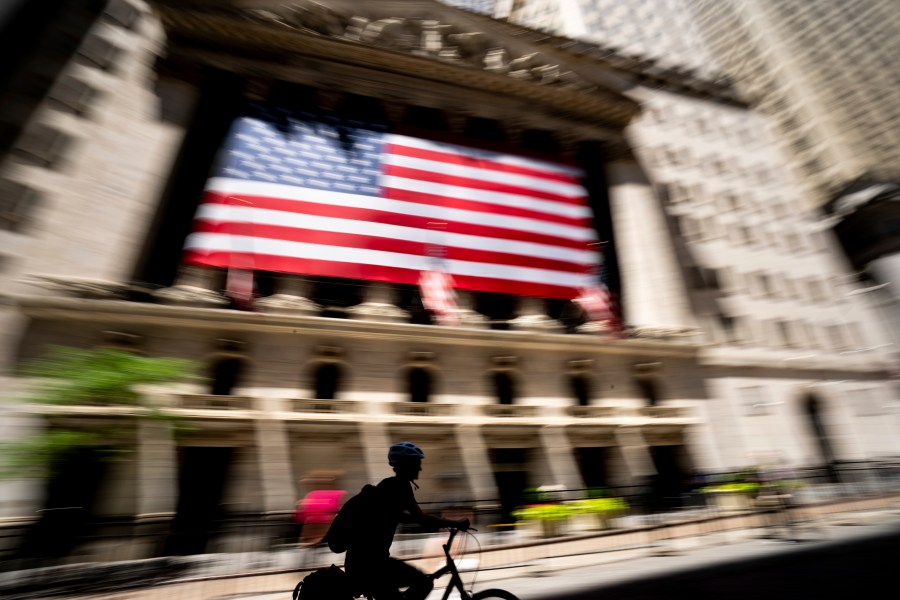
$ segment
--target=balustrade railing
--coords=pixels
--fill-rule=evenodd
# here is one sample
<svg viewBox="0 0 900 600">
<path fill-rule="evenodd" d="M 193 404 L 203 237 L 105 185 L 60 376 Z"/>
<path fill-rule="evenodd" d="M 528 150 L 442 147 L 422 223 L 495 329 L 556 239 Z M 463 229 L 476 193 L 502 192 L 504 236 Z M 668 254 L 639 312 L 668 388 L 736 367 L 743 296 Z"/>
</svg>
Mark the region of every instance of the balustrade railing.
<svg viewBox="0 0 900 600">
<path fill-rule="evenodd" d="M 638 416 L 655 419 L 682 419 L 691 417 L 691 408 L 686 406 L 663 406 L 641 407 L 615 406 L 589 406 L 574 405 L 563 408 L 567 416 L 578 419 L 624 419 Z M 203 394 L 179 394 L 172 397 L 171 407 L 188 409 L 239 410 L 251 410 L 258 407 L 260 399 L 251 397 Z M 290 411 L 317 414 L 357 413 L 361 403 L 347 400 L 296 398 L 287 400 Z M 427 402 L 393 402 L 387 404 L 387 412 L 400 416 L 447 417 L 459 414 L 459 406 L 454 404 Z M 479 412 L 484 416 L 495 418 L 530 418 L 538 415 L 542 407 L 534 405 L 516 405 L 486 404 L 479 407 Z"/>
<path fill-rule="evenodd" d="M 686 418 L 691 416 L 689 407 L 681 406 L 649 406 L 640 408 L 641 416 L 652 418 L 679 419 Z"/>
<path fill-rule="evenodd" d="M 426 402 L 397 402 L 390 405 L 393 414 L 400 416 L 420 416 L 441 417 L 454 415 L 456 411 L 456 406 L 451 404 L 445 404 Z"/>
<path fill-rule="evenodd" d="M 576 405 L 566 407 L 566 412 L 569 416 L 577 418 L 620 418 L 626 416 L 631 416 L 630 411 L 626 408 L 614 406 L 588 406 Z"/>
<path fill-rule="evenodd" d="M 292 412 L 323 414 L 353 413 L 358 412 L 359 403 L 353 401 L 330 399 L 292 399 L 291 404 Z"/>
<path fill-rule="evenodd" d="M 540 407 L 532 405 L 513 405 L 489 404 L 481 406 L 481 411 L 484 416 L 499 418 L 529 418 L 537 416 Z"/>
<path fill-rule="evenodd" d="M 215 395 L 198 394 L 183 394 L 175 396 L 175 407 L 186 409 L 241 410 L 252 410 L 254 403 L 254 398 L 245 396 Z"/>
</svg>

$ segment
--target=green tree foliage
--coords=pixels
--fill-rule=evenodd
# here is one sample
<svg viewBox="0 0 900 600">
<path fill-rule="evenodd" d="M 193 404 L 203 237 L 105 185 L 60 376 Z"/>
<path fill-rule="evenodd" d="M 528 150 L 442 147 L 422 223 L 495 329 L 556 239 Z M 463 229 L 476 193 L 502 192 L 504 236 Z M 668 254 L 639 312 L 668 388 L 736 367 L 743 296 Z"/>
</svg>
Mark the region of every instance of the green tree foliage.
<svg viewBox="0 0 900 600">
<path fill-rule="evenodd" d="M 149 358 L 133 353 L 110 349 L 93 349 L 87 350 L 69 347 L 53 346 L 45 356 L 26 365 L 24 369 L 24 375 L 36 378 L 39 382 L 39 389 L 27 399 L 32 402 L 45 404 L 68 405 L 109 405 L 144 406 L 142 397 L 136 388 L 140 385 L 161 384 L 183 380 L 192 376 L 194 365 L 190 361 L 168 358 Z"/>
<path fill-rule="evenodd" d="M 129 428 L 129 420 L 145 418 L 168 418 L 155 406 L 148 404 L 138 386 L 172 383 L 196 378 L 194 362 L 169 358 L 151 358 L 128 352 L 110 349 L 81 349 L 53 345 L 44 356 L 23 366 L 23 375 L 31 378 L 36 386 L 22 399 L 27 403 L 50 406 L 92 406 L 129 407 L 134 409 L 113 418 L 99 414 L 75 421 L 71 415 L 58 415 L 43 431 L 25 439 L 0 445 L 0 476 L 11 477 L 47 476 L 52 468 L 76 451 L 89 451 L 102 458 L 113 458 L 128 451 L 127 435 L 122 433 Z M 48 416 L 56 412 L 52 409 L 44 412 Z"/>
</svg>

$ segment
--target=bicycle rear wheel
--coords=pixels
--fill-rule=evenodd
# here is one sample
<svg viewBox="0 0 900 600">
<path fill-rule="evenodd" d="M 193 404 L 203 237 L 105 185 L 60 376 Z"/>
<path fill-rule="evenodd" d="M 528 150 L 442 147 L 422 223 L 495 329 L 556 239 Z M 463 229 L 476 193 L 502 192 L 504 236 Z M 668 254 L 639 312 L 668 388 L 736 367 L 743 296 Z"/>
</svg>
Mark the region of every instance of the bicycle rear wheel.
<svg viewBox="0 0 900 600">
<path fill-rule="evenodd" d="M 505 590 L 499 589 L 487 589 L 489 590 L 484 590 L 477 593 L 472 596 L 472 600 L 490 600 L 494 599 L 499 600 L 519 600 L 515 595 Z"/>
</svg>

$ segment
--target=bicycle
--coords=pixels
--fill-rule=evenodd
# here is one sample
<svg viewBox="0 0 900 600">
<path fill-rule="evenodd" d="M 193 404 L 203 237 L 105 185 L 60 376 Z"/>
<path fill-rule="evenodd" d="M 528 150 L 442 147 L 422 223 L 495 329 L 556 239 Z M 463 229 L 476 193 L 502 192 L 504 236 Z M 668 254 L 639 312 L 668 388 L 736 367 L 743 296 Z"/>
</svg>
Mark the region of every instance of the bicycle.
<svg viewBox="0 0 900 600">
<path fill-rule="evenodd" d="M 459 530 L 455 528 L 448 528 L 449 533 L 447 541 L 442 546 L 446 561 L 445 565 L 427 576 L 434 581 L 448 574 L 452 577 L 443 594 L 442 600 L 448 600 L 453 590 L 457 590 L 460 600 L 519 600 L 515 595 L 503 589 L 493 588 L 485 590 L 472 594 L 466 589 L 454 559 L 451 554 L 452 544 Z M 365 594 L 361 594 L 354 597 L 374 600 L 372 596 Z"/>
<path fill-rule="evenodd" d="M 427 576 L 432 582 L 448 574 L 452 577 L 444 592 L 441 600 L 449 600 L 450 596 L 454 589 L 458 591 L 459 600 L 519 600 L 515 595 L 505 590 L 497 588 L 488 589 L 475 593 L 470 593 L 465 587 L 455 561 L 451 554 L 452 544 L 459 530 L 455 528 L 448 528 L 449 533 L 447 541 L 442 546 L 446 562 L 443 566 Z M 364 591 L 349 589 L 353 585 L 346 581 L 346 576 L 339 567 L 333 565 L 328 568 L 320 569 L 316 574 L 321 572 L 326 576 L 316 581 L 316 591 L 312 597 L 329 597 L 342 596 L 346 591 L 346 597 L 375 600 L 372 595 Z M 298 600 L 302 589 L 306 589 L 309 576 L 297 584 L 292 595 L 293 600 Z"/>
</svg>

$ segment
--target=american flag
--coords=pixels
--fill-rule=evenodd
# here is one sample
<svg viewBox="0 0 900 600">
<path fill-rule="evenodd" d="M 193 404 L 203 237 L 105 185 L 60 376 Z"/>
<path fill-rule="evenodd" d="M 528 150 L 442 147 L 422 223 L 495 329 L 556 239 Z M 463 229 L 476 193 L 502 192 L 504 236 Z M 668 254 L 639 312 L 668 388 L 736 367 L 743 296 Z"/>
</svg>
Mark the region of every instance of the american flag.
<svg viewBox="0 0 900 600">
<path fill-rule="evenodd" d="M 386 132 L 384 127 L 348 120 L 260 106 L 234 121 L 197 211 L 194 231 L 186 241 L 186 262 L 209 266 L 251 268 L 258 270 L 417 284 L 422 271 L 429 271 L 435 233 L 428 225 L 440 221 L 441 266 L 459 289 L 572 299 L 591 282 L 588 273 L 598 256 L 590 246 L 597 240 L 579 169 L 557 163 Z"/>
</svg>

